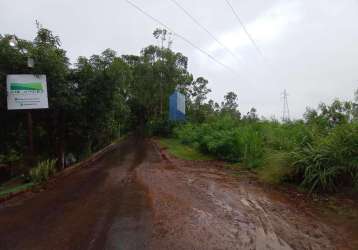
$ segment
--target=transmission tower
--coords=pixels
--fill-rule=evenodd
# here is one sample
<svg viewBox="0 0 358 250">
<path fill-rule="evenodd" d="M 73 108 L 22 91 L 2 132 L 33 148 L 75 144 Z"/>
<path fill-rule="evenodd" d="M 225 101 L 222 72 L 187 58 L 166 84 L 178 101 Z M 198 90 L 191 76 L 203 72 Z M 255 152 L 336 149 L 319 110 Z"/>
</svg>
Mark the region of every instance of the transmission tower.
<svg viewBox="0 0 358 250">
<path fill-rule="evenodd" d="M 285 122 L 286 122 L 290 121 L 290 117 L 288 103 L 287 99 L 288 95 L 287 91 L 285 89 L 283 93 L 282 92 L 283 98 L 283 106 L 282 121 Z"/>
<path fill-rule="evenodd" d="M 168 34 L 168 47 L 167 45 L 168 49 L 171 49 L 171 47 L 173 43 L 173 34 L 174 33 L 170 32 Z"/>
</svg>

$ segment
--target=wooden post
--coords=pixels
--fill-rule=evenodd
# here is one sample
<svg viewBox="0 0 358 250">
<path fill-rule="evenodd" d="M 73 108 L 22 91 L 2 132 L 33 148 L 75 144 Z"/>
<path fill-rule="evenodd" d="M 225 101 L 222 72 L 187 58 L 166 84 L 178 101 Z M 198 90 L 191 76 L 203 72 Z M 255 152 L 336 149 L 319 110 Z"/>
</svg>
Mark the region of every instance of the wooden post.
<svg viewBox="0 0 358 250">
<path fill-rule="evenodd" d="M 33 135 L 33 123 L 31 110 L 28 110 L 27 113 L 28 132 L 28 143 L 29 143 L 28 147 L 29 159 L 31 164 L 35 163 L 34 162 L 34 152 Z"/>
</svg>

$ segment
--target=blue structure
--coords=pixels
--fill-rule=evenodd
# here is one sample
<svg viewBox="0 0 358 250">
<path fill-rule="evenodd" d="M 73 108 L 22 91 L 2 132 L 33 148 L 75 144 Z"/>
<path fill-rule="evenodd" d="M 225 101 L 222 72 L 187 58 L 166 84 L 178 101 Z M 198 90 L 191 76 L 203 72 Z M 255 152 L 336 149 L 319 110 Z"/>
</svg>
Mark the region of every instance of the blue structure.
<svg viewBox="0 0 358 250">
<path fill-rule="evenodd" d="M 179 92 L 178 91 L 174 91 L 174 92 L 169 98 L 169 120 L 174 121 L 181 121 L 185 120 L 185 96 Z"/>
</svg>

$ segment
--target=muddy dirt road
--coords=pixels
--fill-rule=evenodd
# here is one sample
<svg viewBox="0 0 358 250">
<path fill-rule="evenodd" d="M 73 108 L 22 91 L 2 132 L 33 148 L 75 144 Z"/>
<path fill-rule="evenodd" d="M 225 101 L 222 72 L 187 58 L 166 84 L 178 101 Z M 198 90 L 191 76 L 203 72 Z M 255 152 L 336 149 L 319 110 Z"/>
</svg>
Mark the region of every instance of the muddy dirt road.
<svg viewBox="0 0 358 250">
<path fill-rule="evenodd" d="M 62 249 L 227 249 L 350 249 L 346 232 L 322 222 L 308 209 L 302 209 L 288 202 L 278 194 L 267 192 L 248 178 L 237 178 L 220 169 L 219 163 L 200 162 L 196 163 L 188 162 L 162 157 L 159 151 L 150 140 L 131 137 L 120 143 L 116 148 L 90 167 L 77 170 L 69 176 L 58 178 L 50 183 L 44 192 L 23 194 L 0 205 L 0 249 L 44 249 L 49 250 Z"/>
</svg>

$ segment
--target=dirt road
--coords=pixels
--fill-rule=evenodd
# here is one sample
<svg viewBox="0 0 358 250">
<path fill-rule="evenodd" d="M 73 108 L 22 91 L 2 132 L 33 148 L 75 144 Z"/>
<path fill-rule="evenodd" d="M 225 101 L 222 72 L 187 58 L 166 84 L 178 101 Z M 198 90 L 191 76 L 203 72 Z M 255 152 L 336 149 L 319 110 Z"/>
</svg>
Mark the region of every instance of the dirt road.
<svg viewBox="0 0 358 250">
<path fill-rule="evenodd" d="M 22 195 L 0 205 L 0 249 L 44 249 L 48 250 L 65 249 L 349 249 L 345 232 L 322 222 L 311 211 L 292 204 L 276 193 L 269 193 L 249 178 L 235 177 L 220 169 L 220 163 L 199 162 L 195 163 L 163 158 L 158 150 L 150 140 L 130 137 L 92 166 L 77 170 L 69 176 L 58 178 L 50 183 L 45 191 L 39 193 Z"/>
</svg>

